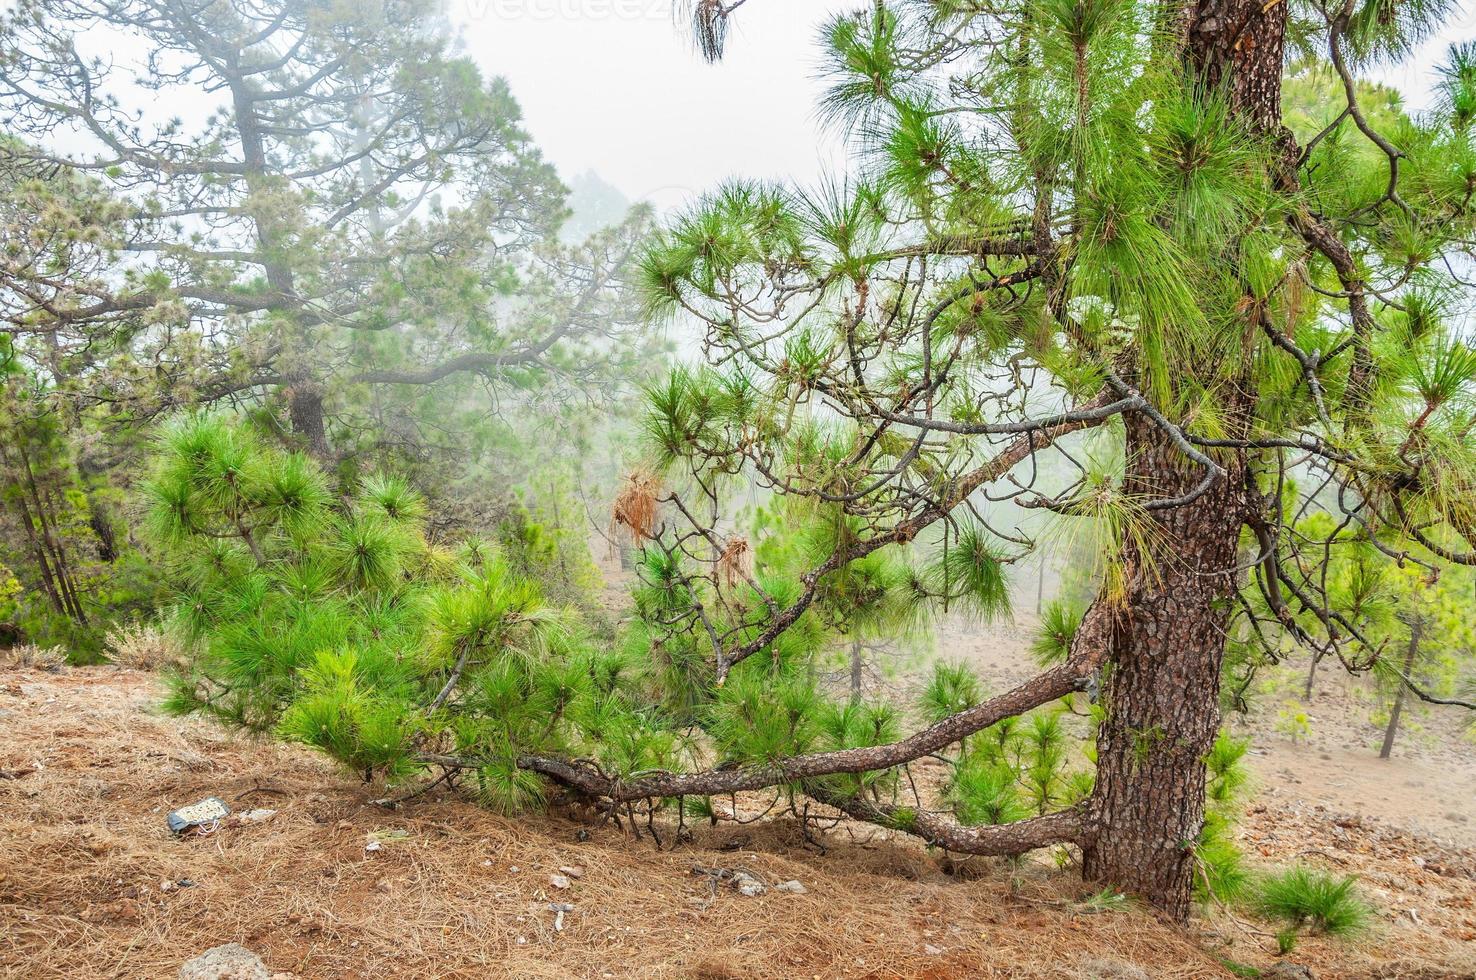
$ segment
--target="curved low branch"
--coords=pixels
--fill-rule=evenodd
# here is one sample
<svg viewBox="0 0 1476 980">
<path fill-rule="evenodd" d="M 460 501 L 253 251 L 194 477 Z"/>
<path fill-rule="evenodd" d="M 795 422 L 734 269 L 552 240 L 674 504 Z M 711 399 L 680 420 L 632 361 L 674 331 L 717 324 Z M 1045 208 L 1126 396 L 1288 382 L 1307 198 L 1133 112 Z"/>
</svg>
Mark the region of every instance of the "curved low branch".
<svg viewBox="0 0 1476 980">
<path fill-rule="evenodd" d="M 484 376 L 502 368 L 528 363 L 536 358 L 520 354 L 502 355 L 474 352 L 453 357 L 440 363 L 419 369 L 381 369 L 362 372 L 351 379 L 354 383 L 376 384 L 430 385 L 458 373 L 474 373 Z"/>
<path fill-rule="evenodd" d="M 948 718 L 896 743 L 793 756 L 763 765 L 732 769 L 715 769 L 692 773 L 659 772 L 626 781 L 605 775 L 593 767 L 565 759 L 536 756 L 520 757 L 518 767 L 540 773 L 587 795 L 622 803 L 658 797 L 721 795 L 754 790 L 836 774 L 872 772 L 888 769 L 933 753 L 1006 718 L 1013 717 L 1079 690 L 1095 666 L 1078 662 L 1054 668 L 1008 692 Z"/>
<path fill-rule="evenodd" d="M 1435 705 L 1461 707 L 1472 710 L 1476 710 L 1476 702 L 1455 698 L 1443 698 L 1429 693 L 1421 688 L 1403 671 L 1395 668 L 1395 672 L 1403 686 L 1422 701 Z"/>
<path fill-rule="evenodd" d="M 1088 609 L 1073 641 L 1073 654 L 1068 662 L 1046 671 L 1011 690 L 933 724 L 898 742 L 788 757 L 763 765 L 688 773 L 656 772 L 630 779 L 608 776 L 591 763 L 554 757 L 528 755 L 517 758 L 519 768 L 541 774 L 590 797 L 626 802 L 664 797 L 721 795 L 816 779 L 827 775 L 881 771 L 930 755 L 992 725 L 1083 689 L 1108 654 L 1115 623 L 1114 610 L 1098 602 Z M 419 759 L 426 764 L 457 768 L 479 768 L 479 760 L 439 754 L 422 754 Z"/>
<path fill-rule="evenodd" d="M 1044 847 L 1060 844 L 1084 844 L 1088 836 L 1088 822 L 1079 810 L 1071 809 L 1010 823 L 971 827 L 962 825 L 932 812 L 868 800 L 862 797 L 847 797 L 818 790 L 807 790 L 817 801 L 840 810 L 853 818 L 905 832 L 921 838 L 931 845 L 955 853 L 988 856 L 1015 856 Z"/>
</svg>

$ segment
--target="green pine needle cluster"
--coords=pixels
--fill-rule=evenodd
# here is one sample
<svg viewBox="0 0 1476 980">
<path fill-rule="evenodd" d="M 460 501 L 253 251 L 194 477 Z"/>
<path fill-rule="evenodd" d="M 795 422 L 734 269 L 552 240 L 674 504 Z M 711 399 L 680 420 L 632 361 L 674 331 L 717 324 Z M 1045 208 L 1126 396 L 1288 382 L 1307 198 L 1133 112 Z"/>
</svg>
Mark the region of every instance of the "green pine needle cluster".
<svg viewBox="0 0 1476 980">
<path fill-rule="evenodd" d="M 1354 938 L 1367 931 L 1373 922 L 1374 910 L 1358 892 L 1355 876 L 1338 876 L 1302 865 L 1268 875 L 1256 885 L 1252 903 L 1259 915 L 1284 925 L 1282 944 L 1284 949 L 1295 943 L 1295 934 L 1302 932 L 1345 939 Z"/>
<path fill-rule="evenodd" d="M 314 462 L 280 449 L 242 423 L 221 415 L 192 415 L 175 420 L 161 437 L 148 490 L 152 503 L 148 522 L 179 584 L 173 624 L 194 651 L 189 663 L 171 679 L 170 711 L 204 711 L 231 723 L 279 735 L 318 749 L 366 778 L 402 781 L 426 770 L 435 756 L 463 759 L 479 799 L 507 813 L 535 804 L 542 798 L 542 779 L 517 765 L 521 756 L 540 753 L 592 754 L 614 773 L 677 765 L 685 746 L 645 695 L 644 670 L 634 669 L 623 652 L 603 650 L 591 640 L 576 614 L 550 604 L 538 584 L 513 569 L 495 544 L 474 540 L 450 550 L 426 539 L 424 500 L 407 482 L 391 474 L 370 476 L 340 496 Z"/>
</svg>

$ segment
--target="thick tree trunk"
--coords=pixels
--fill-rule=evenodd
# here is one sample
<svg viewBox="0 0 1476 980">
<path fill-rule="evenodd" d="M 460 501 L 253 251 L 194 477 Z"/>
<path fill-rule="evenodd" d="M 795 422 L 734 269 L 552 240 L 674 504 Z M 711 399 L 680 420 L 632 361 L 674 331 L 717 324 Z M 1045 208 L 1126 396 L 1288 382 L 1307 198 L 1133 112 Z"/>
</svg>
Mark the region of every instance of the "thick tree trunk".
<svg viewBox="0 0 1476 980">
<path fill-rule="evenodd" d="M 257 206 L 256 198 L 266 198 L 283 179 L 269 168 L 261 120 L 256 109 L 259 96 L 248 77 L 233 66 L 226 73 L 233 101 L 236 128 L 241 142 L 246 181 L 251 195 L 246 204 L 255 226 L 259 248 L 268 258 L 263 267 L 270 287 L 297 309 L 301 309 L 292 265 L 274 254 L 284 249 L 293 236 L 270 208 Z M 287 371 L 284 383 L 292 429 L 312 456 L 326 461 L 330 451 L 326 433 L 323 387 L 307 368 L 296 366 Z M 297 359 L 307 356 L 310 349 L 307 330 L 299 323 L 287 323 L 282 326 L 296 348 Z"/>
<path fill-rule="evenodd" d="M 1243 475 L 1233 469 L 1196 502 L 1154 514 L 1154 531 L 1141 550 L 1127 549 L 1129 585 L 1113 636 L 1104 699 L 1106 715 L 1099 731 L 1097 785 L 1089 805 L 1094 838 L 1084 850 L 1084 875 L 1143 897 L 1177 920 L 1188 917 L 1195 863 L 1193 849 L 1203 825 L 1206 756 L 1220 725 L 1219 688 L 1229 597 L 1237 584 L 1235 572 L 1242 509 Z M 1128 419 L 1126 492 L 1149 498 L 1187 493 L 1203 476 L 1150 420 L 1135 414 Z"/>
<path fill-rule="evenodd" d="M 1199 76 L 1207 93 L 1221 93 L 1239 117 L 1257 130 L 1274 136 L 1281 132 L 1281 92 L 1288 3 L 1267 3 L 1262 0 L 1199 0 L 1185 5 L 1187 30 L 1182 38 L 1189 67 Z"/>
<path fill-rule="evenodd" d="M 1092 838 L 1084 849 L 1084 875 L 1142 896 L 1173 918 L 1184 921 L 1190 912 L 1195 870 L 1194 848 L 1204 823 L 1205 755 L 1212 745 L 1220 723 L 1219 691 L 1230 599 L 1238 584 L 1235 572 L 1240 531 L 1246 514 L 1244 461 L 1223 461 L 1227 471 L 1208 493 L 1187 505 L 1154 513 L 1155 535 L 1126 553 L 1130 586 L 1111 645 L 1105 697 L 1106 717 L 1099 732 L 1097 784 L 1090 802 Z M 1280 98 L 1287 4 L 1255 0 L 1192 0 L 1174 17 L 1185 62 L 1201 82 L 1206 97 L 1226 97 L 1235 113 L 1256 131 L 1280 137 Z M 1126 492 L 1152 499 L 1185 494 L 1202 476 L 1151 422 L 1139 414 L 1128 417 Z M 1243 417 L 1254 402 L 1248 376 L 1232 408 Z"/>
</svg>

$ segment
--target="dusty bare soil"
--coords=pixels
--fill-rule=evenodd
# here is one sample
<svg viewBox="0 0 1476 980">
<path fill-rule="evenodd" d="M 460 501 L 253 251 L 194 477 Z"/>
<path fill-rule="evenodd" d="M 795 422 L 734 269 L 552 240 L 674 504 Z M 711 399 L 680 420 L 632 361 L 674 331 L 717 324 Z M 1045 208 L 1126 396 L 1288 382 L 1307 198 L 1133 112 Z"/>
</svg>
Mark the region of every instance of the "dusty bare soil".
<svg viewBox="0 0 1476 980">
<path fill-rule="evenodd" d="M 1276 961 L 1262 940 L 1220 915 L 1181 931 L 1138 911 L 1094 912 L 1074 874 L 1031 863 L 1013 895 L 1000 862 L 974 862 L 955 875 L 915 843 L 842 825 L 829 833 L 819 855 L 785 822 L 700 830 L 692 843 L 662 850 L 606 826 L 581 843 L 578 824 L 556 814 L 511 822 L 453 797 L 432 794 L 392 812 L 372 804 L 383 788 L 363 786 L 317 758 L 282 745 L 244 739 L 202 721 L 178 721 L 151 712 L 158 690 L 151 675 L 104 666 L 58 672 L 0 669 L 0 977 L 172 977 L 184 960 L 218 943 L 238 941 L 261 954 L 273 970 L 300 978 L 401 977 L 899 978 L 904 977 L 1230 977 L 1222 958 L 1264 967 Z M 1384 922 L 1355 947 L 1309 940 L 1294 955 L 1318 977 L 1476 977 L 1476 853 L 1327 810 L 1271 799 L 1248 815 L 1244 835 L 1253 852 L 1268 862 L 1308 860 L 1360 873 L 1384 907 Z M 279 812 L 264 823 L 220 827 L 209 836 L 172 837 L 163 823 L 168 809 L 214 794 L 238 810 L 269 807 Z M 766 881 L 800 880 L 808 891 L 744 897 L 693 872 L 694 867 L 744 869 Z M 550 875 L 571 864 L 583 870 L 566 891 L 551 887 Z M 575 906 L 556 933 L 549 901 Z"/>
<path fill-rule="evenodd" d="M 1283 805 L 1293 811 L 1322 807 L 1322 813 L 1355 814 L 1365 822 L 1461 847 L 1476 847 L 1476 747 L 1470 711 L 1406 702 L 1406 720 L 1389 761 L 1377 758 L 1383 730 L 1372 722 L 1377 695 L 1371 679 L 1350 677 L 1334 665 L 1321 668 L 1311 702 L 1301 701 L 1305 663 L 1296 660 L 1264 672 L 1247 718 L 1231 717 L 1232 730 L 1253 737 L 1249 761 L 1254 777 L 1254 794 L 1262 803 Z M 1014 623 L 978 624 L 956 619 L 944 622 L 937 631 L 935 649 L 914 656 L 908 666 L 899 665 L 889 686 L 902 691 L 916 687 L 925 672 L 917 667 L 938 656 L 968 662 L 995 693 L 1028 679 L 1036 670 L 1026 651 L 1037 627 L 1033 616 L 1024 611 Z M 1305 713 L 1307 726 L 1293 735 L 1286 716 Z"/>
</svg>

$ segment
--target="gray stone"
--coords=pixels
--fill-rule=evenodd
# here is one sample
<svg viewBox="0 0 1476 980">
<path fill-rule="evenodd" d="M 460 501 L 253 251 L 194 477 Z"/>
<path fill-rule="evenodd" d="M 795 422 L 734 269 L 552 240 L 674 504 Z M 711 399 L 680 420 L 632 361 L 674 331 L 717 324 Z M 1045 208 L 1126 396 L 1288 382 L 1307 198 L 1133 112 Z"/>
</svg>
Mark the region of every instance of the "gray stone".
<svg viewBox="0 0 1476 980">
<path fill-rule="evenodd" d="M 775 890 L 779 892 L 784 892 L 798 894 L 804 894 L 808 892 L 806 888 L 799 880 L 787 880 L 775 885 Z"/>
<path fill-rule="evenodd" d="M 237 943 L 229 943 L 212 948 L 186 962 L 179 971 L 179 980 L 270 980 L 271 976 L 261 958 Z"/>
<path fill-rule="evenodd" d="M 740 894 L 746 897 L 756 897 L 764 894 L 767 889 L 760 880 L 744 872 L 739 871 L 734 873 L 732 878 L 734 886 Z"/>
<path fill-rule="evenodd" d="M 1109 959 L 1086 959 L 1079 964 L 1079 980 L 1152 980 L 1152 976 L 1142 968 L 1127 962 Z"/>
<path fill-rule="evenodd" d="M 1309 968 L 1303 965 L 1286 961 L 1279 961 L 1273 965 L 1261 970 L 1260 975 L 1263 980 L 1313 980 L 1313 975 Z"/>
</svg>

